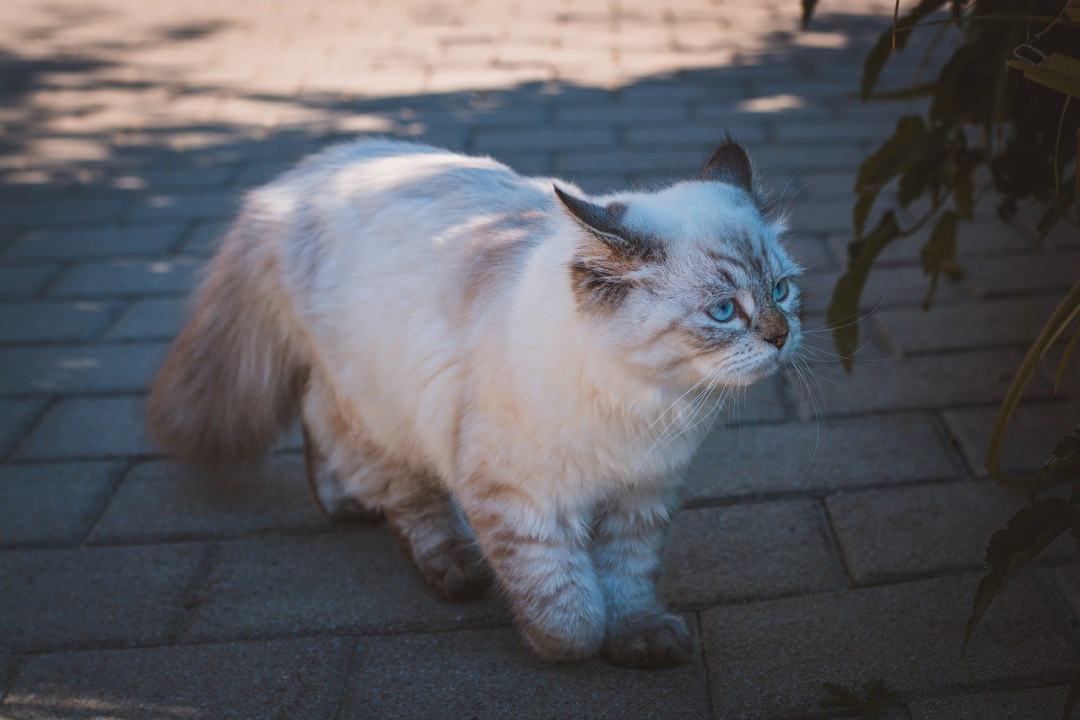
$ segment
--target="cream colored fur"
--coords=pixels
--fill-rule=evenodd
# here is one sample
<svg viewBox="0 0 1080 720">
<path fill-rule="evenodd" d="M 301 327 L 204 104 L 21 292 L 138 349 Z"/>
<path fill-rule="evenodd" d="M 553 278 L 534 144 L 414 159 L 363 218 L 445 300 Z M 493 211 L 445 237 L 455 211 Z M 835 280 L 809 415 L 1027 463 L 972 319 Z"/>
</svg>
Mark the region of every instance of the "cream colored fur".
<svg viewBox="0 0 1080 720">
<path fill-rule="evenodd" d="M 799 272 L 777 242 L 778 225 L 762 217 L 749 192 L 724 182 L 691 180 L 654 193 L 623 193 L 591 201 L 617 209 L 624 227 L 664 243 L 664 261 L 632 263 L 623 268 L 633 287 L 607 310 L 585 304 L 570 269 L 578 257 L 602 257 L 609 249 L 557 201 L 550 179 L 523 178 L 495 161 L 395 141 L 364 141 L 327 150 L 250 195 L 199 296 L 193 322 L 178 339 L 154 385 L 150 426 L 161 443 L 181 457 L 239 460 L 264 450 L 300 402 L 319 498 L 329 507 L 350 499 L 386 514 L 408 543 L 425 577 L 448 598 L 483 581 L 490 568 L 510 597 L 526 638 L 542 655 L 554 658 L 582 658 L 605 646 L 611 659 L 629 665 L 662 665 L 684 660 L 690 645 L 680 619 L 665 613 L 654 589 L 660 535 L 670 509 L 674 479 L 696 449 L 723 394 L 775 370 L 798 344 L 797 292 L 774 308 L 759 287 Z M 747 317 L 721 350 L 703 351 L 694 339 L 714 322 L 701 310 L 721 264 Z M 754 332 L 767 306 L 790 326 L 789 340 L 779 350 Z M 562 189 L 585 199 L 573 184 L 557 181 Z M 763 261 L 765 278 L 747 268 Z"/>
</svg>

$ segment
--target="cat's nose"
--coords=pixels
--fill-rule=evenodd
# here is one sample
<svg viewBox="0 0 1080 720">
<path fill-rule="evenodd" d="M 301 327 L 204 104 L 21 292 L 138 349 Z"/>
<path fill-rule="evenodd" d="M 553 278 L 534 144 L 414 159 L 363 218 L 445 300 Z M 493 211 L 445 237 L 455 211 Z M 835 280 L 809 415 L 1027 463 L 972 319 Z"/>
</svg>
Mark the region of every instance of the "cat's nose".
<svg viewBox="0 0 1080 720">
<path fill-rule="evenodd" d="M 783 313 L 774 308 L 763 311 L 757 320 L 757 329 L 762 339 L 780 349 L 784 346 L 788 337 L 790 328 L 786 318 Z"/>
<path fill-rule="evenodd" d="M 778 350 L 782 349 L 789 335 L 789 331 L 785 328 L 781 333 L 769 336 L 763 336 L 763 339 L 767 342 L 774 345 Z"/>
</svg>

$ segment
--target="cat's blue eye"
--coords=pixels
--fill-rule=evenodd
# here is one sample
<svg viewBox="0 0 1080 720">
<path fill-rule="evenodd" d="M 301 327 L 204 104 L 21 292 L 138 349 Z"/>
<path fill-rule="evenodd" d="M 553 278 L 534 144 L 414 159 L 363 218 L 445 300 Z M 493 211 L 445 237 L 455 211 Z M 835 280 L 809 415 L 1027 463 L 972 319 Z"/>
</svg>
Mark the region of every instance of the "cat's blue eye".
<svg viewBox="0 0 1080 720">
<path fill-rule="evenodd" d="M 722 323 L 731 320 L 735 314 L 735 303 L 731 300 L 727 300 L 716 304 L 707 309 L 707 313 L 715 320 Z"/>
<path fill-rule="evenodd" d="M 779 303 L 786 299 L 790 292 L 790 288 L 791 282 L 787 279 L 782 279 L 774 285 L 772 292 L 772 297 L 775 302 Z"/>
</svg>

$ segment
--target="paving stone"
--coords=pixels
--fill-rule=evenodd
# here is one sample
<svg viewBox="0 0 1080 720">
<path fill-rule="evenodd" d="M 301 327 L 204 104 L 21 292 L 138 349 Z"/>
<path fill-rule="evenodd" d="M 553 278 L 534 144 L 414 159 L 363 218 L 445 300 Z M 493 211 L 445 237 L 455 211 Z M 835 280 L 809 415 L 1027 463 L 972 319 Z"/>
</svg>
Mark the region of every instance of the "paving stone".
<svg viewBox="0 0 1080 720">
<path fill-rule="evenodd" d="M 153 447 L 145 435 L 142 399 L 137 398 L 120 397 L 116 398 L 84 398 L 66 399 L 52 407 L 21 447 L 19 456 L 32 458 L 103 457 L 145 454 L 154 451 Z"/>
<path fill-rule="evenodd" d="M 1006 683 L 1063 682 L 1075 665 L 1075 656 L 1060 626 L 1028 578 L 1017 577 L 991 607 L 975 634 L 964 662 L 958 658 L 978 576 L 965 576 L 716 608 L 703 612 L 704 641 L 716 717 L 760 718 L 799 717 L 817 710 L 823 681 L 857 687 L 876 678 L 902 693 L 944 690 L 978 682 L 999 687 Z"/>
<path fill-rule="evenodd" d="M 1080 621 L 1080 566 L 1069 566 L 1056 568 L 1047 572 L 1061 596 L 1071 609 L 1075 620 Z"/>
<path fill-rule="evenodd" d="M 0 596 L 0 650 L 45 650 L 91 644 L 127 644 L 160 642 L 165 640 L 171 626 L 180 616 L 184 593 L 203 552 L 201 547 L 193 545 L 8 551 L 0 553 L 0 579 L 5 590 Z"/>
<path fill-rule="evenodd" d="M 951 477 L 958 472 L 932 417 L 920 415 L 900 415 L 888 417 L 860 418 L 810 423 L 715 429 L 703 444 L 689 470 L 683 497 L 688 500 L 813 491 Z"/>
<path fill-rule="evenodd" d="M 820 389 L 825 413 L 834 414 L 924 408 L 944 408 L 955 405 L 980 403 L 999 404 L 1021 359 L 1020 352 L 1007 350 L 905 358 L 901 360 L 856 363 L 852 374 L 833 383 L 824 383 Z M 1037 378 L 1030 384 L 1029 397 L 1044 397 L 1049 395 L 1049 387 Z"/>
<path fill-rule="evenodd" d="M 346 638 L 306 638 L 277 641 L 113 650 L 66 652 L 37 656 L 26 661 L 8 697 L 0 707 L 0 716 L 14 720 L 34 720 L 45 717 L 81 718 L 186 718 L 212 720 L 223 718 L 320 720 L 335 716 L 353 644 Z"/>
<path fill-rule="evenodd" d="M 803 236 L 787 240 L 784 245 L 789 254 L 797 262 L 809 273 L 814 273 L 831 270 L 835 265 L 824 242 L 815 238 Z"/>
<path fill-rule="evenodd" d="M 359 638 L 341 716 L 378 719 L 454 717 L 481 720 L 560 718 L 590 720 L 604 718 L 650 717 L 655 718 L 710 718 L 703 668 L 697 663 L 674 669 L 644 672 L 616 668 L 596 660 L 584 663 L 558 664 L 545 663 L 533 657 L 512 629 Z"/>
<path fill-rule="evenodd" d="M 1007 253 L 1030 252 L 1036 250 L 1036 243 L 1026 236 L 1017 222 L 1008 226 L 995 217 L 989 218 L 978 218 L 973 222 L 960 224 L 957 229 L 957 254 L 960 259 L 960 266 L 965 267 L 969 258 Z M 880 254 L 877 262 L 886 264 L 899 262 L 915 264 L 920 262 L 920 252 L 932 231 L 932 225 L 910 236 L 892 241 Z M 830 244 L 837 259 L 845 263 L 848 256 L 847 246 L 851 239 L 850 232 L 845 235 L 839 235 L 831 239 Z M 850 180 L 847 189 L 848 199 L 852 199 Z"/>
<path fill-rule="evenodd" d="M 44 402 L 39 400 L 1 400 L 0 405 L 0 458 L 15 448 L 33 421 L 40 413 L 44 406 Z"/>
<path fill-rule="evenodd" d="M 1058 439 L 1064 436 L 1077 422 L 1078 415 L 1076 402 L 1022 403 L 1013 414 L 1004 437 L 1000 467 L 1007 472 L 1031 472 L 1039 469 L 1052 451 Z M 952 409 L 945 411 L 944 416 L 950 432 L 956 439 L 968 465 L 977 474 L 986 475 L 985 462 L 986 451 L 998 410 L 997 406 L 988 408 Z"/>
<path fill-rule="evenodd" d="M 928 280 L 920 267 L 879 267 L 873 269 L 868 278 L 859 302 L 860 311 L 873 314 L 883 308 L 899 306 L 921 306 L 927 294 Z M 824 314 L 832 297 L 833 289 L 841 273 L 837 271 L 819 273 L 809 273 L 800 279 L 799 284 L 802 291 L 802 302 L 804 311 L 809 314 Z M 959 286 L 947 279 L 941 279 L 935 295 L 935 302 L 940 306 L 961 297 Z"/>
<path fill-rule="evenodd" d="M 182 253 L 198 256 L 209 256 L 216 252 L 225 233 L 229 226 L 228 222 L 201 221 L 196 225 L 181 247 Z"/>
<path fill-rule="evenodd" d="M 615 145 L 615 131 L 609 127 L 551 128 L 541 126 L 530 129 L 480 129 L 474 132 L 473 145 L 478 152 L 489 152 L 507 148 L 526 149 L 584 148 L 610 146 Z"/>
<path fill-rule="evenodd" d="M 660 585 L 669 603 L 698 605 L 769 596 L 839 589 L 846 584 L 837 559 L 833 557 L 824 514 L 816 501 L 792 501 L 773 503 L 757 503 L 730 507 L 684 510 L 676 514 L 665 541 Z"/>
<path fill-rule="evenodd" d="M 0 298 L 7 299 L 25 299 L 38 294 L 60 273 L 60 266 L 55 264 L 20 264 L 0 266 Z"/>
<path fill-rule="evenodd" d="M 153 373 L 160 364 L 165 348 L 163 343 L 131 345 L 90 345 L 27 347 L 0 349 L 0 394 L 32 393 L 137 391 L 145 389 Z"/>
<path fill-rule="evenodd" d="M 98 297 L 102 296 L 162 293 L 188 293 L 194 286 L 201 263 L 189 258 L 171 258 L 149 262 L 126 260 L 115 260 L 107 262 L 80 264 L 67 271 L 57 282 L 51 290 L 53 296 Z"/>
<path fill-rule="evenodd" d="M 172 463 L 154 462 L 141 464 L 129 471 L 94 530 L 92 542 L 198 536 L 234 536 L 251 532 L 326 527 L 327 523 L 311 498 L 302 458 L 284 457 L 271 460 L 257 472 L 242 473 L 235 476 L 214 478 Z"/>
<path fill-rule="evenodd" d="M 965 284 L 979 297 L 998 297 L 1023 293 L 1039 293 L 1060 296 L 1056 291 L 1065 291 L 1075 282 L 1080 265 L 1080 253 L 1041 253 L 1027 256 L 982 258 L 964 262 Z"/>
<path fill-rule="evenodd" d="M 441 602 L 431 593 L 400 550 L 392 534 L 383 527 L 348 534 L 292 537 L 267 537 L 256 540 L 225 543 L 208 580 L 186 637 L 193 639 L 219 638 L 317 630 L 381 631 L 394 630 L 418 630 L 509 621 L 501 601 L 493 599 L 461 604 Z"/>
<path fill-rule="evenodd" d="M 78 258 L 109 257 L 120 255 L 163 255 L 172 250 L 179 241 L 186 224 L 182 222 L 166 222 L 166 223 L 62 229 L 40 230 L 31 232 L 8 251 L 7 257 L 18 258 L 74 259 Z"/>
<path fill-rule="evenodd" d="M 49 225 L 76 225 L 114 221 L 119 217 L 130 201 L 127 197 L 117 197 L 78 199 L 69 198 L 59 201 L 4 202 L 0 206 L 0 225 L 17 225 L 26 226 Z"/>
<path fill-rule="evenodd" d="M 134 202 L 127 218 L 133 222 L 148 221 L 179 220 L 222 218 L 234 215 L 239 206 L 239 195 L 231 190 L 215 190 L 204 192 L 160 192 L 151 194 Z"/>
<path fill-rule="evenodd" d="M 1033 341 L 1056 304 L 1055 300 L 1048 298 L 1013 298 L 1007 300 L 936 307 L 927 312 L 921 309 L 881 310 L 873 316 L 891 348 L 902 354 L 943 351 L 1005 345 L 1027 346 Z"/>
<path fill-rule="evenodd" d="M 721 127 L 717 125 L 699 126 L 683 122 L 678 124 L 673 123 L 642 125 L 631 125 L 624 128 L 622 136 L 629 146 L 656 147 L 668 148 L 689 145 L 696 147 L 704 145 L 719 145 L 725 137 L 725 132 L 731 133 L 740 143 L 752 147 L 754 143 L 765 142 L 766 128 L 761 124 L 742 124 L 738 126 Z"/>
<path fill-rule="evenodd" d="M 4 698 L 8 689 L 8 685 L 12 678 L 12 675 L 18 662 L 18 658 L 13 655 L 8 655 L 0 654 L 0 698 Z M 2 704 L 0 710 L 3 710 Z"/>
<path fill-rule="evenodd" d="M 109 339 L 127 340 L 136 339 L 170 339 L 179 332 L 183 322 L 188 302 L 186 298 L 164 298 L 160 299 L 137 300 L 122 311 L 118 319 L 106 335 Z"/>
<path fill-rule="evenodd" d="M 852 579 L 861 584 L 880 582 L 934 572 L 981 568 L 991 534 L 1004 527 L 1013 514 L 1029 505 L 1029 493 L 995 483 L 968 481 L 901 488 L 838 493 L 828 498 L 826 503 Z M 1044 551 L 1044 557 L 1071 557 L 1075 549 L 1063 541 Z"/>
<path fill-rule="evenodd" d="M 82 340 L 89 339 L 100 333 L 110 321 L 111 305 L 99 302 L 36 302 L 0 304 L 0 342 L 20 342 Z"/>
<path fill-rule="evenodd" d="M 103 462 L 85 462 L 65 464 L 40 464 L 0 467 L 0 545 L 47 543 L 77 543 L 83 538 L 106 499 L 120 468 L 119 464 Z"/>
<path fill-rule="evenodd" d="M 765 379 L 739 392 L 732 398 L 725 400 L 724 406 L 717 414 L 717 421 L 733 426 L 762 422 L 772 422 L 781 421 L 787 416 L 780 377 Z"/>
<path fill-rule="evenodd" d="M 912 720 L 1046 720 L 1060 717 L 1068 694 L 1068 686 L 1012 690 L 974 694 L 959 695 L 913 702 L 910 706 Z"/>
</svg>

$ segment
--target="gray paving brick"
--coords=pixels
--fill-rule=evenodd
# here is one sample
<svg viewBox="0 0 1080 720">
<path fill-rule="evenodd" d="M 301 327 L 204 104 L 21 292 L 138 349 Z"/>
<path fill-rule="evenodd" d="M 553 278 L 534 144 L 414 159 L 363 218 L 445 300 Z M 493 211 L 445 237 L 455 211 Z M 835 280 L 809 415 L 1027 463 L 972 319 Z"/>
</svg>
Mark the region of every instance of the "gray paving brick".
<svg viewBox="0 0 1080 720">
<path fill-rule="evenodd" d="M 555 171 L 562 173 L 587 172 L 646 172 L 668 175 L 673 178 L 686 178 L 696 176 L 703 162 L 707 159 L 708 148 L 704 146 L 699 150 L 688 149 L 630 153 L 623 150 L 610 149 L 573 151 L 560 155 L 555 164 Z"/>
<path fill-rule="evenodd" d="M 44 401 L 26 399 L 28 400 L 0 400 L 0 458 L 14 449 L 34 420 L 40 413 L 44 406 Z"/>
<path fill-rule="evenodd" d="M 28 720 L 45 717 L 84 718 L 186 718 L 212 720 L 226 717 L 239 719 L 321 720 L 335 716 L 353 643 L 345 638 L 310 638 L 263 642 L 57 653 L 33 657 L 26 662 L 0 711 L 5 718 Z"/>
<path fill-rule="evenodd" d="M 197 192 L 181 192 L 177 191 L 153 193 L 134 202 L 126 218 L 136 222 L 147 221 L 182 220 L 216 218 L 223 218 L 233 215 L 239 206 L 239 195 L 233 190 L 224 189 L 220 190 Z"/>
<path fill-rule="evenodd" d="M 501 602 L 494 599 L 462 604 L 440 602 L 429 590 L 398 548 L 396 540 L 384 527 L 341 535 L 264 538 L 257 541 L 236 541 L 225 544 L 207 582 L 187 635 L 191 639 L 217 638 L 315 630 L 383 631 L 395 629 L 430 629 L 509 620 Z"/>
<path fill-rule="evenodd" d="M 473 144 L 476 151 L 483 153 L 509 148 L 516 149 L 551 149 L 562 148 L 569 149 L 613 146 L 615 142 L 615 131 L 609 127 L 580 127 L 552 128 L 539 126 L 531 129 L 479 129 L 474 133 Z"/>
<path fill-rule="evenodd" d="M 1080 621 L 1080 566 L 1073 565 L 1054 569 L 1046 573 L 1051 577 L 1059 595 L 1069 606 L 1072 611 L 1074 620 Z M 1065 538 L 1075 551 L 1075 538 Z"/>
<path fill-rule="evenodd" d="M 202 221 L 197 223 L 181 247 L 182 253 L 198 256 L 208 256 L 215 253 L 229 225 L 227 221 Z"/>
<path fill-rule="evenodd" d="M 840 589 L 845 583 L 838 561 L 832 556 L 824 515 L 818 503 L 810 501 L 773 502 L 728 507 L 685 510 L 676 514 L 665 542 L 660 586 L 671 603 L 696 605 L 788 594 Z"/>
<path fill-rule="evenodd" d="M 18 661 L 17 656 L 0 654 L 0 698 L 4 697 L 8 689 L 8 685 Z M 0 710 L 3 710 L 2 706 L 0 706 Z"/>
<path fill-rule="evenodd" d="M 0 266 L 0 298 L 7 299 L 24 299 L 39 294 L 60 272 L 60 266 L 55 264 L 23 263 L 24 264 Z"/>
<path fill-rule="evenodd" d="M 683 496 L 689 500 L 695 499 L 812 491 L 950 477 L 958 472 L 932 417 L 921 415 L 902 415 L 890 417 L 862 418 L 782 425 L 715 429 L 704 443 L 689 470 Z"/>
<path fill-rule="evenodd" d="M 789 254 L 809 273 L 817 273 L 830 270 L 836 266 L 827 247 L 823 241 L 812 237 L 801 236 L 789 239 L 785 243 L 785 247 Z"/>
<path fill-rule="evenodd" d="M 106 334 L 106 338 L 123 340 L 140 339 L 171 339 L 181 328 L 188 302 L 187 298 L 161 298 L 135 301 L 122 311 L 116 322 Z"/>
<path fill-rule="evenodd" d="M 166 462 L 141 463 L 129 472 L 94 530 L 92 541 L 193 536 L 231 536 L 258 531 L 326 527 L 326 522 L 310 497 L 302 457 L 274 458 L 258 471 L 230 477 L 210 478 L 197 471 Z"/>
<path fill-rule="evenodd" d="M 70 259 L 100 257 L 110 257 L 120 255 L 164 255 L 173 249 L 179 241 L 185 227 L 184 222 L 164 222 L 166 223 L 62 229 L 40 230 L 30 232 L 8 251 L 7 257 L 22 258 Z"/>
<path fill-rule="evenodd" d="M 55 200 L 0 203 L 0 225 L 36 226 L 41 225 L 77 225 L 115 221 L 131 201 L 125 197 L 116 196 L 99 198 L 70 198 L 62 200 Z"/>
<path fill-rule="evenodd" d="M 162 642 L 182 611 L 183 595 L 203 552 L 201 547 L 193 545 L 168 546 L 33 550 L 0 552 L 0 576 L 5 592 L 0 594 L 0 650 L 42 650 L 103 643 L 116 644 Z"/>
<path fill-rule="evenodd" d="M 0 545 L 44 543 L 74 543 L 80 541 L 86 533 L 105 500 L 120 469 L 119 464 L 103 462 L 86 462 L 66 464 L 41 464 L 0 467 Z"/>
<path fill-rule="evenodd" d="M 1035 249 L 1035 243 L 1025 235 L 1018 223 L 1010 225 L 1003 224 L 997 217 L 979 218 L 972 222 L 959 224 L 957 232 L 957 253 L 963 268 L 969 258 L 1007 253 L 1030 252 Z M 932 226 L 928 227 L 906 238 L 898 238 L 888 245 L 879 256 L 878 263 L 920 263 L 920 249 L 927 243 Z M 846 262 L 848 244 L 851 239 L 849 233 L 832 238 L 830 244 L 837 258 Z M 851 186 L 853 179 L 847 185 L 848 200 L 852 200 Z"/>
<path fill-rule="evenodd" d="M 824 383 L 821 387 L 824 411 L 830 414 L 924 408 L 944 408 L 955 405 L 980 403 L 995 404 L 1000 402 L 1020 361 L 1021 353 L 1008 350 L 996 350 L 937 356 L 912 357 L 900 360 L 856 363 L 853 373 L 832 383 Z M 1049 393 L 1049 386 L 1037 380 L 1030 385 L 1029 397 L 1046 397 Z"/>
<path fill-rule="evenodd" d="M 1040 293 L 1061 296 L 1054 291 L 1065 291 L 1075 282 L 1080 265 L 1080 253 L 1041 253 L 1027 256 L 982 258 L 964 262 L 965 282 L 978 297 L 998 297 L 1024 293 Z"/>
<path fill-rule="evenodd" d="M 958 659 L 977 575 L 912 582 L 905 584 L 715 608 L 702 613 L 714 713 L 719 717 L 759 718 L 800 717 L 817 710 L 823 681 L 855 686 L 879 678 L 898 691 L 926 693 L 981 682 L 1000 687 L 1004 683 L 1062 682 L 1072 670 L 1076 660 L 1067 638 L 1029 579 L 1019 576 L 992 605 L 975 635 L 964 662 Z"/>
<path fill-rule="evenodd" d="M 1053 687 L 1026 689 L 959 695 L 913 702 L 910 706 L 912 720 L 1046 720 L 1060 718 L 1068 692 L 1068 686 Z"/>
<path fill-rule="evenodd" d="M 928 280 L 920 267 L 880 267 L 873 270 L 869 276 L 860 299 L 860 312 L 876 313 L 879 309 L 897 306 L 921 306 L 928 290 Z M 810 314 L 824 313 L 828 306 L 837 280 L 841 274 L 841 270 L 821 273 L 809 273 L 798 281 L 802 290 L 803 309 Z M 941 279 L 934 298 L 940 303 L 954 301 L 962 296 L 958 286 L 947 279 Z M 811 327 L 821 324 L 810 323 Z"/>
<path fill-rule="evenodd" d="M 859 584 L 886 581 L 925 573 L 982 567 L 986 546 L 994 532 L 1003 528 L 1010 517 L 1029 504 L 1027 492 L 1006 487 L 997 483 L 969 481 L 902 488 L 839 493 L 828 498 L 827 505 L 852 579 Z M 1069 557 L 1071 548 L 1061 541 L 1045 551 L 1046 556 Z"/>
<path fill-rule="evenodd" d="M 626 104 L 612 101 L 609 105 L 604 103 L 582 106 L 572 106 L 559 105 L 554 112 L 554 120 L 556 124 L 574 126 L 619 124 L 631 122 L 636 123 L 679 123 L 689 120 L 689 109 L 683 104 Z"/>
<path fill-rule="evenodd" d="M 142 399 L 121 397 L 117 398 L 84 398 L 66 399 L 50 409 L 42 420 L 20 448 L 20 456 L 32 458 L 105 457 L 149 453 L 154 449 L 145 435 Z"/>
<path fill-rule="evenodd" d="M 110 321 L 111 305 L 100 302 L 37 302 L 33 303 L 14 303 L 0 304 L 0 342 L 64 341 L 89 339 L 99 334 Z"/>
<path fill-rule="evenodd" d="M 703 670 L 699 664 L 664 671 L 640 672 L 615 668 L 598 661 L 561 665 L 543 663 L 531 655 L 512 629 L 464 631 L 429 635 L 360 638 L 341 716 L 364 717 L 373 720 L 408 717 L 474 718 L 480 720 L 559 718 L 590 720 L 605 718 L 647 717 L 660 718 L 705 718 L 710 717 Z"/>
<path fill-rule="evenodd" d="M 767 132 L 762 124 L 743 124 L 736 126 L 723 127 L 719 125 L 698 126 L 683 122 L 642 125 L 631 125 L 624 128 L 623 137 L 629 146 L 656 147 L 668 148 L 687 145 L 698 147 L 711 144 L 717 145 L 725 138 L 725 132 L 730 132 L 739 142 L 752 148 L 755 143 L 763 143 Z"/>
<path fill-rule="evenodd" d="M 1015 412 L 1006 431 L 1002 452 L 1001 467 L 1008 472 L 1028 472 L 1038 470 L 1054 448 L 1056 441 L 1077 424 L 1078 415 L 1076 403 L 1052 402 L 1021 404 Z M 985 475 L 985 456 L 990 436 L 998 411 L 996 407 L 946 410 L 944 416 L 950 432 L 956 439 L 968 465 L 978 474 Z"/>
<path fill-rule="evenodd" d="M 189 258 L 171 258 L 148 262 L 129 260 L 118 260 L 80 264 L 69 269 L 56 283 L 49 293 L 55 296 L 99 297 L 103 296 L 162 293 L 188 293 L 194 286 L 201 263 Z"/>
<path fill-rule="evenodd" d="M 927 312 L 920 309 L 882 310 L 873 316 L 890 347 L 903 354 L 953 350 L 1003 345 L 1015 345 L 1025 349 L 1035 338 L 1056 304 L 1051 298 L 1013 298 L 1007 300 L 936 307 Z"/>
<path fill-rule="evenodd" d="M 166 345 L 157 343 L 132 345 L 87 345 L 10 348 L 0 350 L 0 394 L 31 393 L 135 391 L 144 389 L 161 360 Z"/>
</svg>

